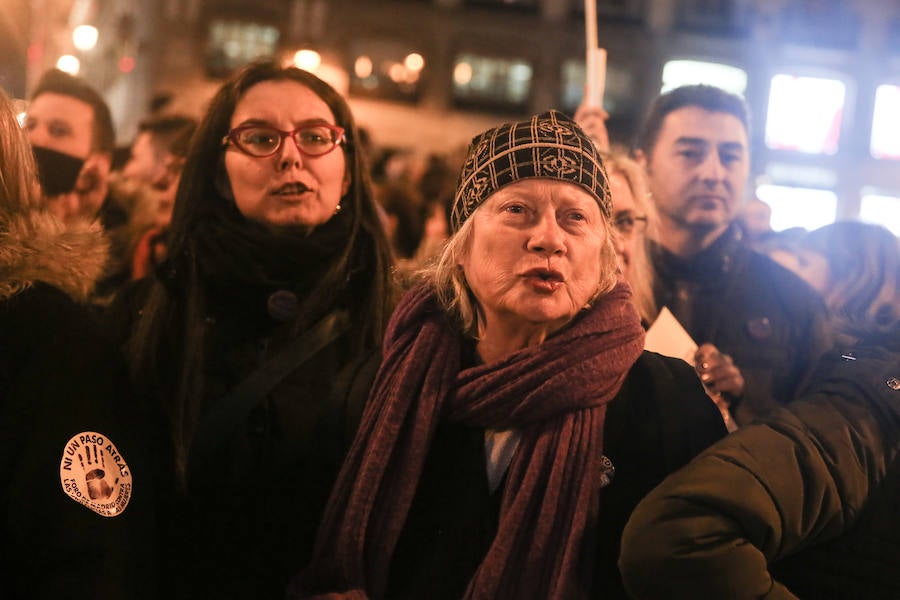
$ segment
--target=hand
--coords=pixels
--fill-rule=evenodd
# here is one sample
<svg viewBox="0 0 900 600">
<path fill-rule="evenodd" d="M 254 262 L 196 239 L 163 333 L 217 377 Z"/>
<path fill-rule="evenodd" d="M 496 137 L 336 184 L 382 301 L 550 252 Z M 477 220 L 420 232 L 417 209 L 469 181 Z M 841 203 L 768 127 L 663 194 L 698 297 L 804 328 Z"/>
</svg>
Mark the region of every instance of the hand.
<svg viewBox="0 0 900 600">
<path fill-rule="evenodd" d="M 95 219 L 108 193 L 108 165 L 103 159 L 103 155 L 93 154 L 86 162 L 76 181 L 74 193 L 77 195 L 78 205 L 77 211 L 80 217 L 90 220 Z"/>
<path fill-rule="evenodd" d="M 95 220 L 108 192 L 108 170 L 104 161 L 89 159 L 85 163 L 76 180 L 73 191 L 45 198 L 44 203 L 48 210 L 58 218 L 63 224 L 70 224 L 82 220 L 86 220 L 90 222 Z"/>
<path fill-rule="evenodd" d="M 734 364 L 730 356 L 720 352 L 714 345 L 706 343 L 699 347 L 695 355 L 695 369 L 703 384 L 711 396 L 722 395 L 725 399 L 742 397 L 744 391 L 745 381 L 739 369 Z"/>
<path fill-rule="evenodd" d="M 112 495 L 118 481 L 117 477 L 112 484 L 106 481 L 105 452 L 95 444 L 85 446 L 84 456 L 79 451 L 78 456 L 90 500 L 107 501 Z"/>
<path fill-rule="evenodd" d="M 606 122 L 609 118 L 609 114 L 601 107 L 583 104 L 578 107 L 573 118 L 576 122 L 592 140 L 597 148 L 602 151 L 607 152 L 610 150 L 610 145 L 608 131 L 606 126 Z"/>
</svg>

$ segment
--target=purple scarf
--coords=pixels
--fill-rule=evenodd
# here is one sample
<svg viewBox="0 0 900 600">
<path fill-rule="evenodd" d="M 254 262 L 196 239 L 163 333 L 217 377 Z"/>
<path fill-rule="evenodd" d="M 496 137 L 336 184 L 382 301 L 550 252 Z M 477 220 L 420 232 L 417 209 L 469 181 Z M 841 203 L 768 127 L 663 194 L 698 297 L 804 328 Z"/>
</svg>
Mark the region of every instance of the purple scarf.
<svg viewBox="0 0 900 600">
<path fill-rule="evenodd" d="M 482 428 L 520 430 L 521 438 L 505 479 L 497 535 L 469 584 L 465 598 L 513 598 L 574 599 L 588 594 L 590 583 L 578 569 L 597 520 L 606 405 L 615 395 L 642 350 L 644 333 L 627 284 L 621 283 L 565 328 L 539 345 L 522 349 L 495 363 L 460 370 L 461 336 L 426 287 L 409 291 L 392 317 L 385 339 L 385 354 L 354 442 L 334 488 L 319 531 L 313 560 L 291 589 L 295 597 L 342 598 L 382 598 L 392 555 L 411 505 L 436 426 L 441 419 Z"/>
</svg>

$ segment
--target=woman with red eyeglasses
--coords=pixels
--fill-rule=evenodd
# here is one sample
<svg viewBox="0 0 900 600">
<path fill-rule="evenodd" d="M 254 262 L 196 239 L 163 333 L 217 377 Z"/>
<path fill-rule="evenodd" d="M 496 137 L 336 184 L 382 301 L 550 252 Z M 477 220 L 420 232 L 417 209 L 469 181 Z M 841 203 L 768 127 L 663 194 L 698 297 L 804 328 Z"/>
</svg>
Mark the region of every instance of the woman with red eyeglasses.
<svg viewBox="0 0 900 600">
<path fill-rule="evenodd" d="M 175 203 L 168 258 L 153 276 L 122 293 L 109 316 L 127 347 L 137 385 L 147 392 L 159 416 L 158 471 L 165 574 L 172 586 L 166 598 L 281 598 L 289 576 L 306 562 L 327 496 L 359 418 L 379 357 L 378 348 L 392 303 L 390 251 L 378 217 L 352 114 L 343 97 L 308 71 L 255 62 L 225 83 L 215 96 L 190 146 Z"/>
</svg>

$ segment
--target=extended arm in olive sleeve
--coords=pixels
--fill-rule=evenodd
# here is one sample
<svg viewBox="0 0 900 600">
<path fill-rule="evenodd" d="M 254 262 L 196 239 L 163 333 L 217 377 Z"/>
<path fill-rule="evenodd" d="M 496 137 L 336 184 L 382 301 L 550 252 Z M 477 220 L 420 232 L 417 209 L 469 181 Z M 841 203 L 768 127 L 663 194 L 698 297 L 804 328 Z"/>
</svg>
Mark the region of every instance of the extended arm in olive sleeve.
<svg viewBox="0 0 900 600">
<path fill-rule="evenodd" d="M 880 480 L 897 449 L 885 440 L 898 432 L 886 432 L 883 420 L 867 398 L 855 399 L 821 393 L 777 413 L 763 423 L 745 427 L 704 452 L 683 469 L 673 474 L 639 504 L 624 532 L 620 562 L 625 587 L 635 598 L 791 598 L 791 593 L 772 579 L 767 565 L 809 545 L 830 539 L 842 533 L 862 508 L 870 488 Z"/>
</svg>

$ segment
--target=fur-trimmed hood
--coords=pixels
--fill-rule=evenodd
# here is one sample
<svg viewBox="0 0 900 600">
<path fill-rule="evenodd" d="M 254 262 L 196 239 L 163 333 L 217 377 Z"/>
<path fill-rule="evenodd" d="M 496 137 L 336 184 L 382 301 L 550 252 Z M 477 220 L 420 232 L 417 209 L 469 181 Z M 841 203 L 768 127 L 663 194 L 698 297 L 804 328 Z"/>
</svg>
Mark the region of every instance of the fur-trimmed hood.
<svg viewBox="0 0 900 600">
<path fill-rule="evenodd" d="M 0 216 L 0 300 L 6 299 L 39 281 L 55 286 L 76 300 L 83 301 L 87 299 L 97 280 L 103 273 L 109 252 L 108 243 L 99 223 L 80 222 L 63 226 L 55 217 L 43 210 L 33 210 L 25 213 L 15 213 Z"/>
</svg>

